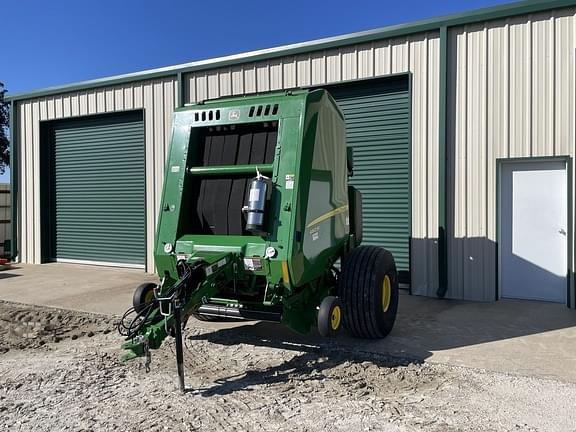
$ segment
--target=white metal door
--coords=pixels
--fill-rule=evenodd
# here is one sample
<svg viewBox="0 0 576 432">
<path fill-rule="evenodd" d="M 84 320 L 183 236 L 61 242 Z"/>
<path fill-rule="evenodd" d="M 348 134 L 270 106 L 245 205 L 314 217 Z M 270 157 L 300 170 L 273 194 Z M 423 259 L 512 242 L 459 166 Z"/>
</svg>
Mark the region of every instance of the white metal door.
<svg viewBox="0 0 576 432">
<path fill-rule="evenodd" d="M 567 243 L 568 239 L 567 206 L 567 173 L 565 161 L 541 161 L 537 162 L 506 162 L 501 165 L 500 186 L 500 287 L 501 297 L 510 298 L 542 300 L 556 302 L 565 302 L 567 290 Z"/>
</svg>

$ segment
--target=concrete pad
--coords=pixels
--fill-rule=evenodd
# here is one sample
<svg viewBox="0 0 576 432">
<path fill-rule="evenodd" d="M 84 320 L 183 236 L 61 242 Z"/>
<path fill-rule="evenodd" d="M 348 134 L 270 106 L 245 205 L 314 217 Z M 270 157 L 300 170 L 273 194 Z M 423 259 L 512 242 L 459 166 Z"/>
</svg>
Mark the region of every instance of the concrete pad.
<svg viewBox="0 0 576 432">
<path fill-rule="evenodd" d="M 358 340 L 344 336 L 333 342 L 347 349 L 466 367 L 477 368 L 506 373 L 576 382 L 576 311 L 560 304 L 526 301 L 504 300 L 493 303 L 466 302 L 410 296 L 403 292 L 400 299 L 399 313 L 394 330 L 385 340 Z M 0 300 L 63 308 L 88 312 L 120 315 L 130 306 L 133 292 L 136 286 L 145 281 L 158 281 L 155 277 L 140 270 L 59 264 L 18 265 L 14 268 L 0 273 Z M 298 335 L 278 324 L 256 322 L 200 323 L 195 321 L 195 325 L 211 328 L 218 333 L 247 334 L 259 343 L 297 347 L 302 344 L 319 346 L 333 343 L 318 336 L 316 332 L 306 336 Z M 214 339 L 234 341 L 234 337 Z"/>
<path fill-rule="evenodd" d="M 157 283 L 158 279 L 142 270 L 58 263 L 34 265 L 15 264 L 10 269 L 0 272 L 0 300 L 68 309 L 86 312 L 121 315 L 131 306 L 133 292 L 140 283 L 151 281 Z"/>
</svg>

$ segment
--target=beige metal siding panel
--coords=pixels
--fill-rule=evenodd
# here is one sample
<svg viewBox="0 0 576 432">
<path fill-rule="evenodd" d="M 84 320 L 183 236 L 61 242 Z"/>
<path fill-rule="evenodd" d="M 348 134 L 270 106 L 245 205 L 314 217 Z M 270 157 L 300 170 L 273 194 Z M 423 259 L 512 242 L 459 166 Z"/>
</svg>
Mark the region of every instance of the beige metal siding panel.
<svg viewBox="0 0 576 432">
<path fill-rule="evenodd" d="M 265 63 L 260 63 L 256 65 L 256 69 L 257 73 L 256 75 L 257 85 L 257 92 L 266 92 L 270 91 L 270 71 L 269 64 L 264 62 Z"/>
<path fill-rule="evenodd" d="M 113 89 L 109 88 L 105 88 L 105 105 L 104 112 L 113 112 L 115 109 L 114 97 L 114 93 Z M 65 115 L 65 117 L 69 117 L 69 115 Z"/>
<path fill-rule="evenodd" d="M 203 74 L 197 74 L 195 79 L 196 83 L 196 102 L 199 102 L 207 99 L 208 95 L 207 81 L 207 77 L 205 73 L 201 73 Z"/>
<path fill-rule="evenodd" d="M 56 118 L 60 118 L 63 117 L 64 113 L 63 112 L 63 101 L 61 97 L 55 97 L 55 116 Z"/>
<path fill-rule="evenodd" d="M 390 41 L 386 40 L 384 41 L 380 41 L 374 42 L 374 70 L 375 76 L 379 76 L 384 75 L 391 74 L 392 68 L 391 66 L 392 62 L 392 58 L 391 54 L 392 50 L 390 43 Z"/>
<path fill-rule="evenodd" d="M 30 128 L 26 132 L 26 141 L 25 145 L 26 149 L 26 205 L 29 206 L 29 210 L 26 214 L 26 223 L 27 227 L 26 236 L 27 256 L 28 262 L 33 263 L 34 261 L 34 246 L 33 242 L 34 230 L 34 225 L 33 214 L 34 208 L 33 169 L 34 171 L 33 162 L 34 158 L 33 149 L 34 131 L 33 102 L 29 102 L 26 107 L 26 120 Z"/>
<path fill-rule="evenodd" d="M 439 95 L 438 91 L 439 73 L 439 33 L 431 33 L 413 36 L 409 40 L 408 57 L 408 66 L 412 74 L 412 222 L 411 281 L 412 292 L 416 294 L 434 296 L 438 287 L 437 261 L 438 257 L 437 247 L 438 223 L 437 217 L 438 207 L 438 113 Z M 390 59 L 384 55 L 381 61 L 387 68 L 390 64 Z M 390 53 L 392 49 L 386 49 L 384 53 Z M 404 45 L 404 40 L 398 42 Z"/>
<path fill-rule="evenodd" d="M 219 83 L 220 97 L 224 97 L 232 95 L 232 91 L 231 70 L 229 69 L 225 69 L 220 71 L 219 76 Z"/>
<path fill-rule="evenodd" d="M 428 63 L 426 42 L 422 43 L 415 43 L 410 55 L 410 63 L 414 71 L 412 84 L 413 100 L 418 102 L 413 105 L 412 110 L 412 181 L 413 185 L 412 192 L 412 207 L 414 214 L 420 216 L 412 219 L 412 237 L 417 238 L 427 238 L 427 195 L 426 190 L 428 175 L 427 147 L 428 109 L 428 92 L 427 71 Z"/>
<path fill-rule="evenodd" d="M 196 89 L 195 74 L 186 74 L 183 76 L 184 88 L 184 103 L 192 103 L 196 101 Z"/>
<path fill-rule="evenodd" d="M 32 182 L 32 195 L 33 199 L 31 224 L 32 222 L 32 240 L 31 244 L 32 250 L 32 262 L 38 265 L 41 261 L 40 246 L 40 195 L 39 191 L 40 183 L 40 160 L 39 153 L 40 145 L 39 126 L 33 127 L 32 146 L 32 170 L 27 174 L 32 175 L 31 184 Z M 39 125 L 40 119 L 40 102 L 37 100 L 32 103 L 32 125 Z"/>
<path fill-rule="evenodd" d="M 128 85 L 126 86 L 125 86 L 123 90 L 124 104 L 124 109 L 126 110 L 130 110 L 134 109 L 134 90 L 132 86 Z"/>
<path fill-rule="evenodd" d="M 256 69 L 254 64 L 244 65 L 244 93 L 248 94 L 252 94 L 257 92 L 257 82 Z"/>
<path fill-rule="evenodd" d="M 152 178 L 154 179 L 152 194 L 153 209 L 158 209 L 160 205 L 160 201 L 162 185 L 161 179 L 163 179 L 164 172 L 165 158 L 164 144 L 166 133 L 164 126 L 164 121 L 163 87 L 162 82 L 155 82 L 153 85 L 153 114 L 154 118 L 153 123 L 154 130 L 153 139 L 153 147 L 154 151 L 153 160 L 154 165 Z M 158 212 L 154 211 L 153 226 L 156 226 Z"/>
<path fill-rule="evenodd" d="M 320 52 L 311 54 L 311 85 L 321 85 L 326 83 L 326 57 L 325 52 Z"/>
<path fill-rule="evenodd" d="M 293 88 L 297 86 L 296 60 L 294 57 L 287 57 L 283 59 L 283 88 L 288 89 Z"/>
<path fill-rule="evenodd" d="M 409 42 L 405 39 L 392 40 L 392 64 L 391 73 L 401 73 L 407 71 L 409 67 Z"/>
<path fill-rule="evenodd" d="M 106 100 L 105 93 L 104 89 L 97 89 L 96 92 L 96 106 L 97 104 L 96 112 L 99 113 L 104 113 L 106 109 Z M 62 115 L 58 116 L 62 118 Z"/>
<path fill-rule="evenodd" d="M 311 85 L 311 61 L 309 55 L 296 56 L 296 71 L 297 77 L 296 81 L 298 87 L 303 87 Z"/>
<path fill-rule="evenodd" d="M 354 80 L 358 78 L 358 66 L 357 51 L 355 46 L 350 47 L 345 47 L 341 48 L 341 58 L 342 80 L 346 81 L 350 80 Z"/>
<path fill-rule="evenodd" d="M 88 113 L 88 103 L 87 92 L 80 92 L 78 96 L 79 114 L 81 116 L 86 116 Z"/>
<path fill-rule="evenodd" d="M 464 206 L 469 210 L 465 212 L 466 238 L 464 245 L 464 297 L 473 300 L 482 300 L 487 281 L 485 280 L 484 267 L 485 249 L 489 246 L 483 241 L 477 241 L 473 239 L 484 239 L 486 234 L 486 175 L 486 84 L 487 71 L 486 67 L 487 31 L 484 26 L 468 26 L 467 51 L 467 96 L 466 100 L 467 122 L 465 126 L 467 135 L 466 140 L 467 145 L 466 149 L 465 182 L 466 186 Z"/>
<path fill-rule="evenodd" d="M 576 73 L 575 66 L 576 26 L 575 9 L 555 12 L 555 55 L 554 80 L 555 84 L 554 95 L 555 111 L 554 134 L 555 138 L 554 143 L 556 155 L 564 155 L 573 154 L 574 144 L 576 140 L 574 115 L 575 111 L 575 79 Z"/>
<path fill-rule="evenodd" d="M 440 64 L 440 47 L 438 34 L 427 35 L 426 47 L 427 45 L 427 75 L 421 79 L 426 80 L 427 90 L 427 103 L 428 107 L 427 112 L 428 116 L 427 121 L 427 173 L 427 205 L 426 209 L 428 221 L 426 235 L 430 238 L 436 238 L 438 234 L 438 205 L 439 141 L 439 110 L 440 90 L 439 86 Z M 413 96 L 413 105 L 418 102 Z M 415 217 L 420 217 L 420 215 L 413 212 Z M 421 128 L 424 126 L 418 123 L 417 127 Z M 412 68 L 416 73 L 416 67 Z"/>
<path fill-rule="evenodd" d="M 232 67 L 232 91 L 233 95 L 239 95 L 244 93 L 244 83 L 243 66 Z"/>
<path fill-rule="evenodd" d="M 143 84 L 141 83 L 135 83 L 133 88 L 134 92 L 134 109 L 139 109 L 143 107 L 144 106 L 143 97 Z"/>
<path fill-rule="evenodd" d="M 156 216 L 153 211 L 150 211 L 150 207 L 155 205 L 155 184 L 157 181 L 154 177 L 155 146 L 154 139 L 155 134 L 154 125 L 154 113 L 152 109 L 146 109 L 154 106 L 154 100 L 153 89 L 149 82 L 143 85 L 143 103 L 145 108 L 144 112 L 145 128 L 145 142 L 146 172 L 146 200 L 147 204 L 146 219 L 146 241 L 148 246 L 147 250 L 150 251 L 150 245 L 154 245 L 154 223 Z M 150 265 L 153 261 L 148 252 L 147 261 L 147 268 L 151 269 Z"/>
<path fill-rule="evenodd" d="M 215 99 L 220 97 L 219 80 L 219 71 L 213 71 L 207 73 L 207 89 L 208 87 L 207 99 Z"/>
<path fill-rule="evenodd" d="M 283 76 L 282 78 L 283 67 L 281 59 L 270 60 L 270 90 L 274 91 L 275 90 L 281 90 L 283 85 Z"/>
<path fill-rule="evenodd" d="M 486 131 L 487 141 L 487 222 L 486 231 L 489 242 L 496 242 L 496 165 L 494 161 L 498 158 L 508 157 L 509 139 L 509 82 L 508 78 L 509 62 L 509 41 L 508 37 L 509 31 L 508 24 L 504 21 L 493 23 L 488 29 L 488 55 L 490 60 L 487 64 L 488 71 Z"/>
<path fill-rule="evenodd" d="M 538 156 L 550 155 L 554 153 L 554 82 L 553 76 L 554 72 L 554 20 L 549 13 L 545 15 L 540 14 L 532 16 L 532 88 L 533 98 L 531 123 L 532 147 L 532 156 Z"/>
<path fill-rule="evenodd" d="M 88 114 L 92 115 L 97 113 L 96 98 L 96 91 L 94 90 L 90 90 L 87 94 L 87 96 Z"/>
<path fill-rule="evenodd" d="M 373 44 L 365 44 L 357 47 L 357 57 L 358 79 L 366 78 L 374 77 L 374 51 Z"/>
<path fill-rule="evenodd" d="M 509 29 L 510 33 L 510 69 L 509 73 L 510 85 L 510 157 L 518 157 L 531 154 L 531 129 L 530 125 L 532 106 L 531 63 L 531 22 L 524 17 L 510 19 Z"/>
<path fill-rule="evenodd" d="M 46 105 L 47 109 L 46 118 L 50 120 L 55 118 L 55 108 L 54 97 L 48 97 L 46 100 Z"/>
<path fill-rule="evenodd" d="M 341 80 L 341 55 L 338 49 L 326 51 L 326 82 L 336 82 Z"/>
</svg>

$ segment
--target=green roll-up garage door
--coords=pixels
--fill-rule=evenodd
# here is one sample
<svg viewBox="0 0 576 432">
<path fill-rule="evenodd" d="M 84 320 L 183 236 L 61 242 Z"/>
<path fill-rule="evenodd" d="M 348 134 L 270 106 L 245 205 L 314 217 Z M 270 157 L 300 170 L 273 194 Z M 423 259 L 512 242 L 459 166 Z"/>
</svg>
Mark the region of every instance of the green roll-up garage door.
<svg viewBox="0 0 576 432">
<path fill-rule="evenodd" d="M 58 261 L 71 260 L 143 266 L 145 261 L 145 170 L 144 129 L 141 111 L 111 116 L 106 116 L 54 123 L 51 128 L 52 142 L 52 192 L 51 196 L 53 227 L 51 252 L 52 258 Z"/>
<path fill-rule="evenodd" d="M 348 145 L 354 147 L 354 175 L 351 183 L 361 191 L 363 196 L 364 244 L 380 245 L 388 249 L 394 254 L 401 279 L 405 281 L 409 278 L 409 252 L 410 232 L 410 100 L 408 75 L 390 78 L 366 81 L 354 84 L 341 85 L 328 88 L 343 111 L 346 119 Z"/>
</svg>

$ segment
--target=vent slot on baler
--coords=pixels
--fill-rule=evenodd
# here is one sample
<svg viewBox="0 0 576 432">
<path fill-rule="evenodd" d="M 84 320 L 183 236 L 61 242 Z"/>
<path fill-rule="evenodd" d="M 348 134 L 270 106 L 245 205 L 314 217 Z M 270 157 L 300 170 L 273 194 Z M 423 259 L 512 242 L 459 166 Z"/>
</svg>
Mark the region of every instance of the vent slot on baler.
<svg viewBox="0 0 576 432">
<path fill-rule="evenodd" d="M 188 232 L 192 234 L 239 235 L 253 235 L 244 230 L 246 223 L 242 208 L 247 202 L 249 183 L 256 175 L 255 169 L 254 174 L 246 175 L 212 176 L 194 176 L 190 199 L 197 204 L 191 211 L 192 222 Z M 264 122 L 203 128 L 197 136 L 200 144 L 197 158 L 194 165 L 205 167 L 215 166 L 260 165 L 273 163 L 278 134 L 278 122 Z"/>
</svg>

